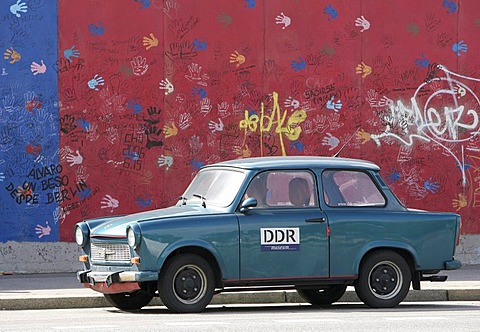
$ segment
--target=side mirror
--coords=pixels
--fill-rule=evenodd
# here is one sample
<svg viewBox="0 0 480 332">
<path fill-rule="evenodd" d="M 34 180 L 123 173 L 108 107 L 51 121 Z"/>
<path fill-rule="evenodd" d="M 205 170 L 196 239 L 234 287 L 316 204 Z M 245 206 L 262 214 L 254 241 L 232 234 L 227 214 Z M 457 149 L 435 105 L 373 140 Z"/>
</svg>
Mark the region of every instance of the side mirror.
<svg viewBox="0 0 480 332">
<path fill-rule="evenodd" d="M 240 212 L 243 213 L 244 213 L 250 209 L 257 206 L 258 203 L 256 198 L 252 197 L 246 199 L 241 203 L 240 208 Z"/>
</svg>

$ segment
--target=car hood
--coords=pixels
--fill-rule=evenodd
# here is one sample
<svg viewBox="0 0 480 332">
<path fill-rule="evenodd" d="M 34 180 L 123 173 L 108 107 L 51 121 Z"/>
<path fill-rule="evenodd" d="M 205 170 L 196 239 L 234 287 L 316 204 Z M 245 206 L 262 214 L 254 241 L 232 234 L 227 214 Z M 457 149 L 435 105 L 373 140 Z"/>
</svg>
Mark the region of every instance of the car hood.
<svg viewBox="0 0 480 332">
<path fill-rule="evenodd" d="M 175 217 L 181 217 L 220 213 L 216 210 L 214 211 L 195 205 L 183 205 L 179 206 L 174 206 L 166 208 L 154 210 L 121 216 L 111 218 L 91 229 L 91 237 L 103 237 L 126 238 L 126 225 L 135 222 L 141 223 L 143 221 L 155 219 L 157 220 L 168 219 Z"/>
</svg>

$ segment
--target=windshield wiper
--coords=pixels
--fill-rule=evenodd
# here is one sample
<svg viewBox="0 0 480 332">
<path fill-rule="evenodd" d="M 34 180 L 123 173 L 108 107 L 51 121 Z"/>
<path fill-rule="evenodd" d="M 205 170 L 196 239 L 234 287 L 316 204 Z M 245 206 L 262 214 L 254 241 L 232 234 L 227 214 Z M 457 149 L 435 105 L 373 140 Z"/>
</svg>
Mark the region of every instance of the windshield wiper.
<svg viewBox="0 0 480 332">
<path fill-rule="evenodd" d="M 207 198 L 199 194 L 194 194 L 191 196 L 199 198 L 202 200 L 202 205 L 205 209 L 206 207 L 206 202 L 205 204 L 206 199 Z"/>
</svg>

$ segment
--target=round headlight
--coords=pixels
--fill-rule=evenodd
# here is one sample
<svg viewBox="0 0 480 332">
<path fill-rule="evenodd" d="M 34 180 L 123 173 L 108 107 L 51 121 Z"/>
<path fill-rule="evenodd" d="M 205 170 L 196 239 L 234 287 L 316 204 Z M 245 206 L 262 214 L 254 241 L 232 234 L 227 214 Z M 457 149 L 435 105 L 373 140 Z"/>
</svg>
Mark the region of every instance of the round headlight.
<svg viewBox="0 0 480 332">
<path fill-rule="evenodd" d="M 136 243 L 135 233 L 131 227 L 130 226 L 127 230 L 127 239 L 128 243 L 131 247 L 135 247 Z"/>
<path fill-rule="evenodd" d="M 127 236 L 127 241 L 130 246 L 134 249 L 136 249 L 140 246 L 141 242 L 141 233 L 139 225 L 135 223 L 134 223 L 127 226 L 126 234 Z"/>
<path fill-rule="evenodd" d="M 84 244 L 84 240 L 85 240 L 84 234 L 81 228 L 77 225 L 75 228 L 75 240 L 78 245 L 81 246 Z"/>
</svg>

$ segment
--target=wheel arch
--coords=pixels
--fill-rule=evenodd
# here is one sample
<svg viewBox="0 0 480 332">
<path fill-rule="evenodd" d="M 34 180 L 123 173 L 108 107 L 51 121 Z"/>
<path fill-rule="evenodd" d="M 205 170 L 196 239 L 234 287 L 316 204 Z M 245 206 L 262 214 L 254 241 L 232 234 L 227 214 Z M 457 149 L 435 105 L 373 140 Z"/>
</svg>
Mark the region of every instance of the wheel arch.
<svg viewBox="0 0 480 332">
<path fill-rule="evenodd" d="M 415 250 L 411 246 L 401 243 L 383 243 L 381 244 L 373 245 L 366 249 L 362 251 L 357 260 L 356 259 L 357 265 L 354 267 L 358 274 L 363 263 L 368 256 L 375 252 L 384 251 L 392 251 L 397 253 L 403 257 L 407 263 L 409 267 L 413 279 L 414 273 L 416 270 L 416 262 L 418 261 L 418 257 Z"/>
<path fill-rule="evenodd" d="M 222 287 L 222 275 L 220 266 L 217 259 L 216 255 L 213 254 L 212 250 L 199 243 L 195 244 L 188 244 L 178 245 L 171 249 L 163 252 L 159 259 L 160 265 L 158 270 L 160 274 L 164 266 L 171 260 L 176 256 L 183 254 L 193 254 L 197 255 L 201 257 L 207 261 L 211 267 L 214 273 L 215 277 L 215 287 Z"/>
</svg>

